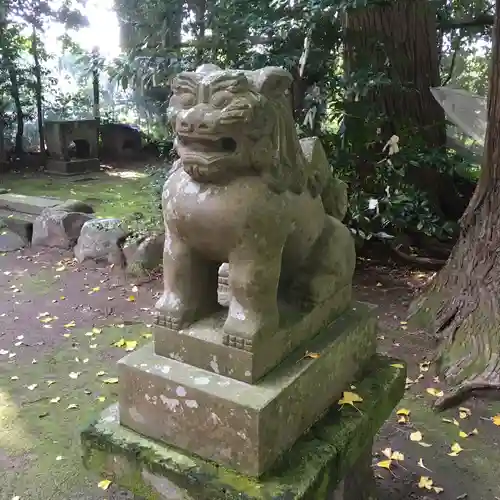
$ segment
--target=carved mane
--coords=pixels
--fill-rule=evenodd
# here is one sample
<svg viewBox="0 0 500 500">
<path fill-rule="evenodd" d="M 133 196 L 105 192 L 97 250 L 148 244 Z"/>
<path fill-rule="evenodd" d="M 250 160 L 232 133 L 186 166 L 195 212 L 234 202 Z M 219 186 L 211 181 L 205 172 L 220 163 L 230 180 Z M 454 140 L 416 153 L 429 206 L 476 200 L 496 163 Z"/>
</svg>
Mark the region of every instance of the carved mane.
<svg viewBox="0 0 500 500">
<path fill-rule="evenodd" d="M 289 72 L 279 67 L 267 67 L 260 70 L 245 72 L 248 79 L 253 85 L 255 92 L 263 95 L 267 101 L 264 105 L 274 114 L 274 127 L 272 133 L 272 147 L 275 154 L 274 159 L 271 165 L 266 165 L 263 171 L 265 178 L 271 189 L 281 191 L 289 190 L 297 194 L 302 193 L 307 187 L 307 174 L 309 170 L 309 165 L 303 153 L 296 130 L 289 91 L 293 78 Z"/>
</svg>

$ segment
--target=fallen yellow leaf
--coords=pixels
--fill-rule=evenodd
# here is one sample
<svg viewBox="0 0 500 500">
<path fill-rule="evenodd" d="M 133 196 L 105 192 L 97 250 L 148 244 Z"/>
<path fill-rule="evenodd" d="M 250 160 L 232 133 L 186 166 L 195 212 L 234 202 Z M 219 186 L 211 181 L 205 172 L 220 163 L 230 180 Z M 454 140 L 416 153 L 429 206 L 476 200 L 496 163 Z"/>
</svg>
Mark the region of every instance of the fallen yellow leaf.
<svg viewBox="0 0 500 500">
<path fill-rule="evenodd" d="M 493 417 L 492 416 L 492 421 L 496 426 L 500 426 L 500 414 L 498 415 L 497 415 Z"/>
<path fill-rule="evenodd" d="M 375 464 L 377 467 L 384 468 L 390 470 L 391 464 L 392 466 L 392 462 L 389 458 L 389 460 L 384 460 L 379 462 Z"/>
<path fill-rule="evenodd" d="M 429 469 L 424 465 L 423 460 L 421 457 L 417 463 L 418 465 L 419 466 L 429 471 L 430 472 L 431 472 L 430 469 Z"/>
<path fill-rule="evenodd" d="M 113 342 L 113 346 L 118 347 L 122 347 L 124 346 L 126 342 L 124 338 L 119 339 L 121 340 L 115 342 L 114 344 Z"/>
<path fill-rule="evenodd" d="M 302 359 L 318 359 L 320 356 L 320 354 L 316 352 L 312 352 L 306 351 Z"/>
<path fill-rule="evenodd" d="M 406 367 L 403 364 L 399 363 L 394 363 L 396 364 L 392 364 L 389 366 L 400 369 L 404 369 Z"/>
<path fill-rule="evenodd" d="M 106 480 L 102 480 L 98 483 L 98 487 L 103 490 L 107 490 L 112 483 L 110 480 L 104 479 Z"/>
<path fill-rule="evenodd" d="M 119 380 L 116 376 L 115 378 L 111 378 L 103 379 L 103 383 L 110 384 L 114 384 L 118 383 Z"/>
<path fill-rule="evenodd" d="M 136 299 L 134 295 L 130 295 L 127 299 L 127 301 L 131 302 L 135 302 Z"/>
<path fill-rule="evenodd" d="M 422 442 L 418 442 L 419 445 L 426 448 L 431 447 L 432 445 L 428 443 Z"/>
<path fill-rule="evenodd" d="M 409 411 L 411 410 L 404 408 L 402 408 L 397 410 L 396 414 L 400 416 L 402 415 L 405 416 L 409 416 L 411 412 Z"/>
<path fill-rule="evenodd" d="M 101 328 L 94 328 L 96 327 L 92 328 L 92 333 L 95 335 L 99 334 L 103 331 L 102 330 Z"/>
<path fill-rule="evenodd" d="M 342 398 L 338 401 L 339 406 L 344 406 L 345 404 L 350 405 L 357 409 L 359 409 L 353 403 L 362 402 L 363 398 L 357 394 L 352 392 L 346 391 L 345 392 L 344 390 Z"/>
<path fill-rule="evenodd" d="M 433 480 L 430 478 L 426 476 L 421 476 L 419 481 L 418 486 L 419 488 L 424 489 L 431 490 L 433 485 Z"/>
<path fill-rule="evenodd" d="M 50 401 L 50 403 L 56 403 L 60 402 L 61 398 L 59 397 L 54 397 L 56 398 L 52 398 Z"/>
<path fill-rule="evenodd" d="M 421 432 L 419 431 L 417 431 L 410 434 L 410 440 L 414 442 L 418 442 L 422 441 L 423 437 Z"/>
<path fill-rule="evenodd" d="M 66 328 L 72 328 L 76 326 L 76 324 L 74 320 L 73 320 L 63 326 Z"/>
<path fill-rule="evenodd" d="M 67 406 L 67 410 L 77 409 L 79 408 L 78 404 L 71 404 Z"/>
<path fill-rule="evenodd" d="M 470 409 L 465 407 L 460 407 L 459 410 L 459 415 L 460 419 L 465 419 L 471 416 L 472 413 Z"/>
<path fill-rule="evenodd" d="M 459 453 L 463 450 L 459 444 L 458 443 L 454 443 L 451 447 L 451 452 L 447 454 L 450 456 L 458 456 Z"/>
<path fill-rule="evenodd" d="M 433 396 L 438 397 L 442 397 L 444 394 L 444 392 L 438 389 L 434 388 L 428 388 L 427 387 L 426 392 Z"/>
<path fill-rule="evenodd" d="M 137 341 L 133 340 L 131 340 L 125 342 L 125 350 L 129 352 L 134 350 L 137 346 Z"/>
<path fill-rule="evenodd" d="M 70 372 L 69 375 L 69 377 L 73 379 L 77 379 L 81 374 L 81 372 Z"/>
<path fill-rule="evenodd" d="M 451 423 L 457 426 L 459 426 L 460 425 L 458 421 L 454 418 L 452 419 L 442 418 L 442 421 L 447 423 Z"/>
</svg>

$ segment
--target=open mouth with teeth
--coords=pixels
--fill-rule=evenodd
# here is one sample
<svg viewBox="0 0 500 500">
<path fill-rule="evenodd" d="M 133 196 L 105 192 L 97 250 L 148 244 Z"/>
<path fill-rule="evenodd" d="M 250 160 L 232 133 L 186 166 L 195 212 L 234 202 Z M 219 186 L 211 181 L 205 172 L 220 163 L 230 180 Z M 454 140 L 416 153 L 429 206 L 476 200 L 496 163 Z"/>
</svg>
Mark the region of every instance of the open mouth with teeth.
<svg viewBox="0 0 500 500">
<path fill-rule="evenodd" d="M 177 136 L 181 146 L 198 153 L 219 154 L 230 154 L 236 152 L 237 144 L 233 138 L 229 137 L 212 137 L 214 138 L 197 136 L 179 135 Z"/>
</svg>

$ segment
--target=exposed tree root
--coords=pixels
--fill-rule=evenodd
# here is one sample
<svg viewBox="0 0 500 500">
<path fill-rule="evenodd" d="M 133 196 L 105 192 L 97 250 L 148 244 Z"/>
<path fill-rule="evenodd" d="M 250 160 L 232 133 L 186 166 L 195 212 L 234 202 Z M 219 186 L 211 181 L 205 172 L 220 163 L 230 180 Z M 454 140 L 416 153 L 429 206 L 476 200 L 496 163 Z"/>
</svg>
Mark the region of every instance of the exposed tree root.
<svg viewBox="0 0 500 500">
<path fill-rule="evenodd" d="M 467 382 L 456 387 L 448 392 L 443 396 L 437 399 L 434 405 L 434 409 L 441 411 L 451 407 L 456 406 L 468 398 L 480 392 L 491 391 L 500 391 L 500 383 L 490 382 L 481 382 L 478 380 L 474 382 Z"/>
<path fill-rule="evenodd" d="M 400 246 L 391 246 L 391 249 L 398 259 L 402 260 L 404 263 L 416 265 L 422 268 L 430 270 L 438 270 L 446 264 L 446 260 L 433 258 L 415 256 L 407 254 L 400 249 Z"/>
</svg>

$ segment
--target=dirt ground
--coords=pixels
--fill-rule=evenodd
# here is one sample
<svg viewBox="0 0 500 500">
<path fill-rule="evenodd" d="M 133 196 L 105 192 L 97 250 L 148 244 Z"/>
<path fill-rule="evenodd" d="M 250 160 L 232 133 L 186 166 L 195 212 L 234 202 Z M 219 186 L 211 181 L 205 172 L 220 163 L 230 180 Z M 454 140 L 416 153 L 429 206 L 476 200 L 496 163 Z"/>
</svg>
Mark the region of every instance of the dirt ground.
<svg viewBox="0 0 500 500">
<path fill-rule="evenodd" d="M 149 341 L 152 309 L 160 288 L 158 280 L 140 284 L 128 283 L 120 272 L 91 263 L 77 266 L 69 253 L 25 251 L 0 255 L 0 457 L 1 500 L 88 500 L 132 498 L 130 494 L 112 486 L 105 492 L 98 487 L 99 478 L 85 472 L 80 462 L 78 430 L 94 417 L 116 397 L 117 384 L 115 362 L 129 350 Z M 500 413 L 500 405 L 495 402 L 471 400 L 464 404 L 468 411 L 451 410 L 440 415 L 431 410 L 433 396 L 427 392 L 428 388 L 439 390 L 440 382 L 434 377 L 432 364 L 426 363 L 434 346 L 432 341 L 423 332 L 410 330 L 405 322 L 406 308 L 416 288 L 429 278 L 428 274 L 383 267 L 365 261 L 359 263 L 356 278 L 356 299 L 379 305 L 380 351 L 407 361 L 409 368 L 408 392 L 398 408 L 408 415 L 400 424 L 395 413 L 381 430 L 374 447 L 373 465 L 379 488 L 379 500 L 440 499 L 500 500 L 500 483 L 496 471 L 500 458 L 500 427 L 495 426 L 490 418 Z M 388 470 L 376 464 L 386 459 L 383 450 L 401 453 Z M 423 488 L 418 486 L 421 476 L 430 477 L 433 483 Z M 451 446 L 458 442 L 462 450 L 450 457 Z M 409 439 L 417 431 L 422 434 L 420 442 Z M 459 432 L 474 433 L 467 437 L 460 437 Z"/>
</svg>

